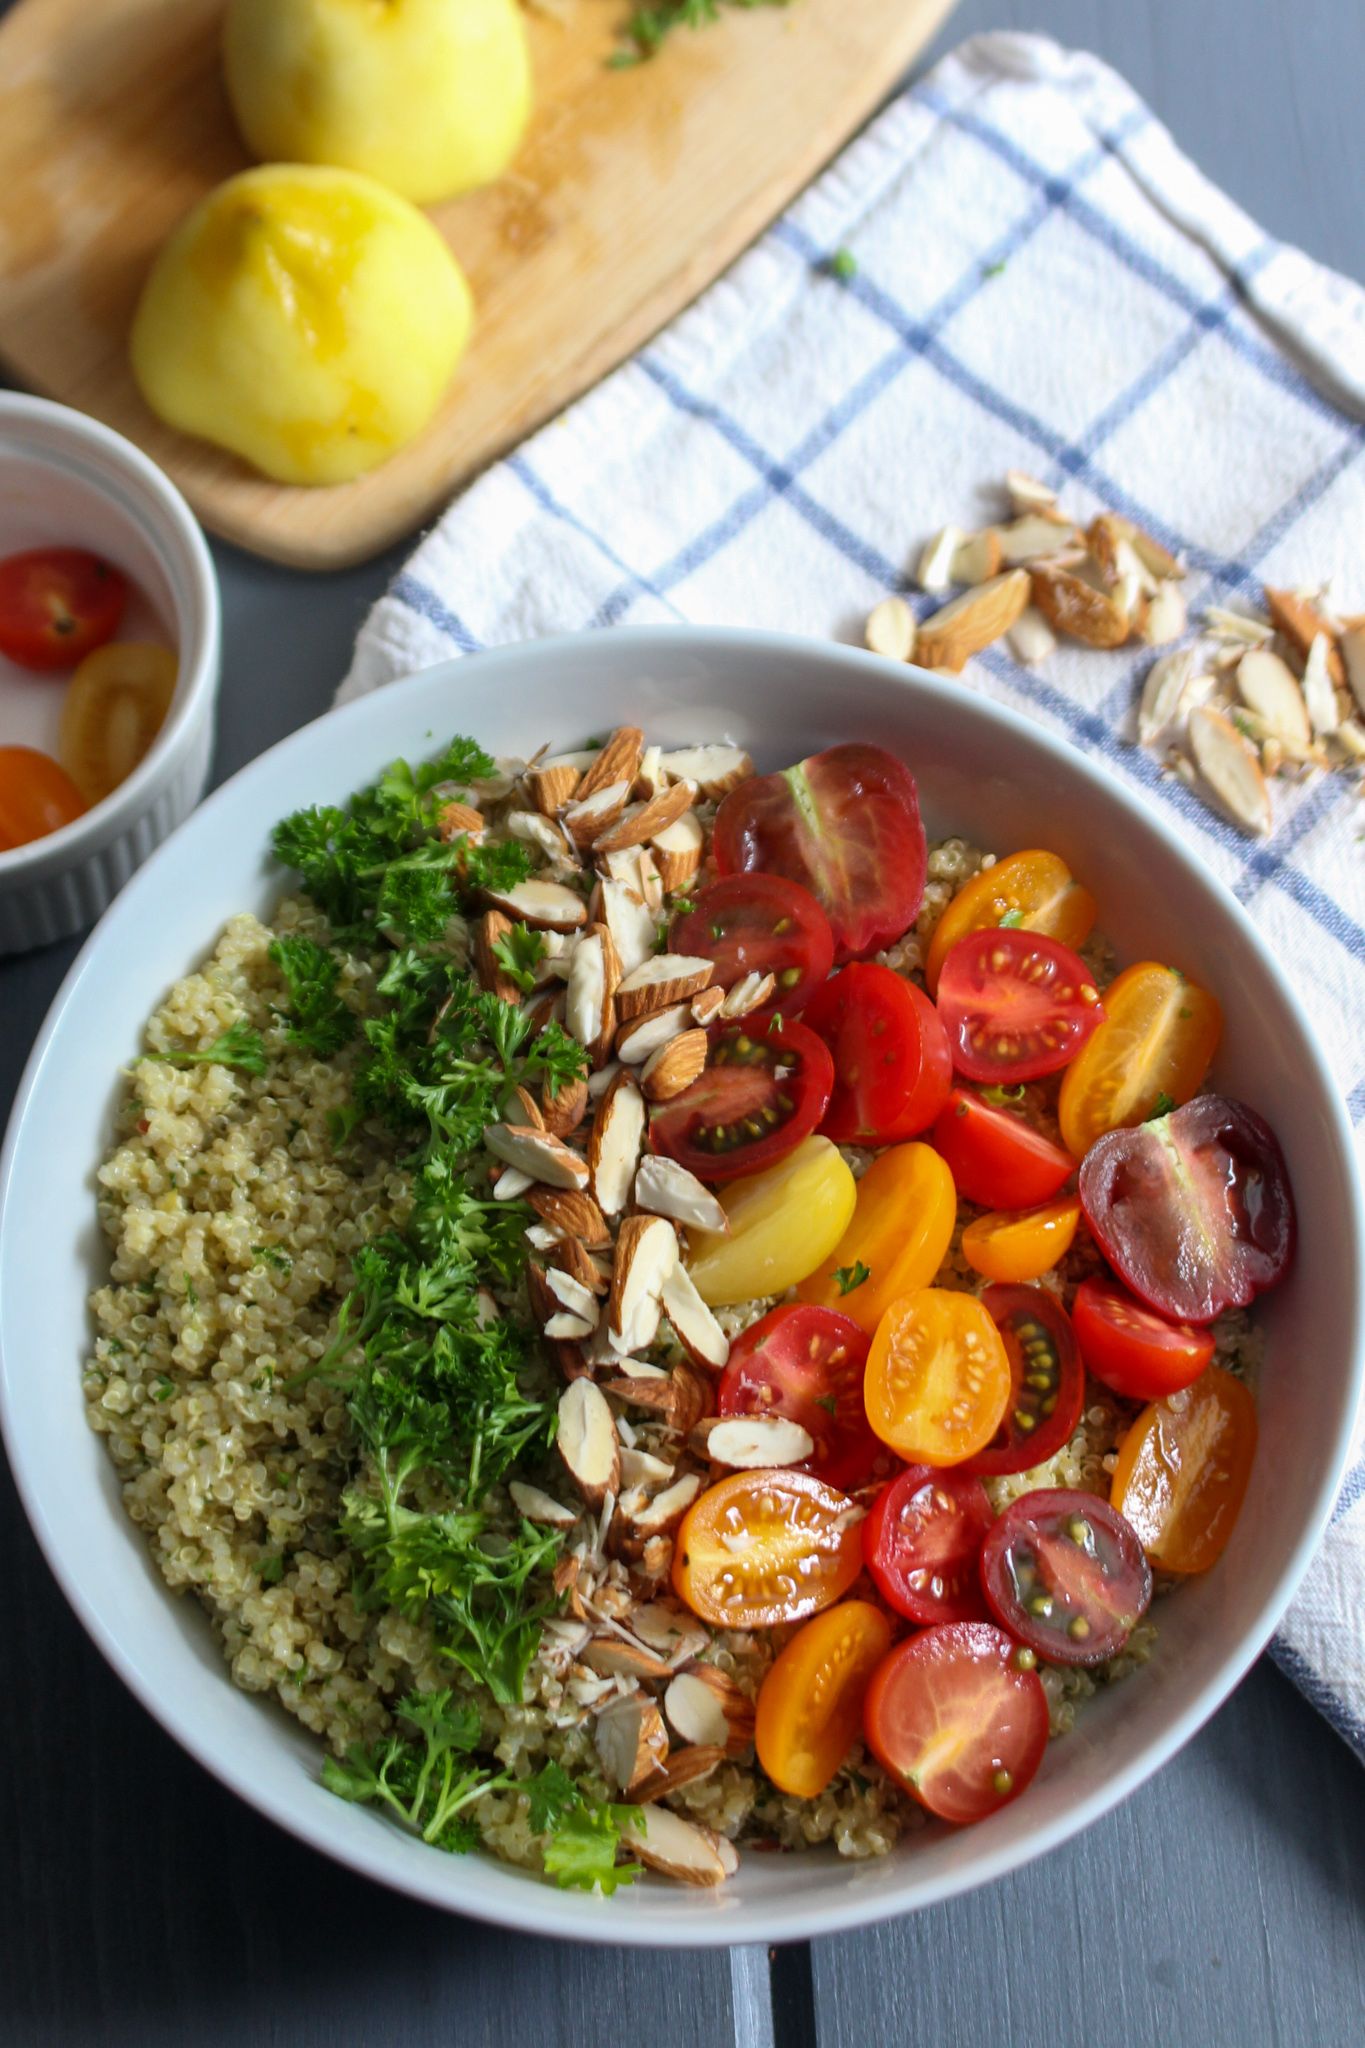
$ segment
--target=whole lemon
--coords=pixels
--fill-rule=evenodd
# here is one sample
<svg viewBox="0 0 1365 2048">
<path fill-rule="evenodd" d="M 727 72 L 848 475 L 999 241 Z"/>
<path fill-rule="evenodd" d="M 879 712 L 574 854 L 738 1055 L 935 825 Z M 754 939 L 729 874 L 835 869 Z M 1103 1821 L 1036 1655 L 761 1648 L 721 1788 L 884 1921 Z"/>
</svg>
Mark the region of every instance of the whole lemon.
<svg viewBox="0 0 1365 2048">
<path fill-rule="evenodd" d="M 328 485 L 349 480 L 380 464 L 419 432 L 433 413 L 467 343 L 472 322 L 472 298 L 459 265 L 427 218 L 383 185 L 350 171 L 314 166 L 266 165 L 224 181 L 197 206 L 161 252 L 142 293 L 131 332 L 131 365 L 147 403 L 166 423 L 229 448 L 279 482 Z"/>
<path fill-rule="evenodd" d="M 241 132 L 252 151 L 263 159 L 333 164 L 365 172 L 419 203 L 433 202 L 488 182 L 503 171 L 523 133 L 530 105 L 530 67 L 525 33 L 516 0 L 232 0 L 225 19 L 224 54 L 228 90 Z"/>
</svg>

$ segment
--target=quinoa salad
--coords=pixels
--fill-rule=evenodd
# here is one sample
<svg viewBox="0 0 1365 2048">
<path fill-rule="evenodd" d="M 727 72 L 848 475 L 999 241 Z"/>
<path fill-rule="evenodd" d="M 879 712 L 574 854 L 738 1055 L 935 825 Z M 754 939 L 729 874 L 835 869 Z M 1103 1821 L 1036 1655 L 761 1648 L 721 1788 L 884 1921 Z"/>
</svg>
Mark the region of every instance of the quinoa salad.
<svg viewBox="0 0 1365 2048">
<path fill-rule="evenodd" d="M 267 924 L 243 912 L 149 1018 L 97 1180 L 110 1277 L 94 1294 L 86 1406 L 169 1588 L 200 1600 L 237 1686 L 273 1699 L 317 1736 L 322 1783 L 448 1853 L 483 1849 L 550 1882 L 612 1892 L 647 1868 L 692 1884 L 722 1884 L 751 1849 L 881 1856 L 931 1819 L 968 1824 L 1018 1797 L 1094 1691 L 1140 1671 L 1157 1635 L 1152 1600 L 1215 1562 L 1233 1529 L 1254 1454 L 1259 1335 L 1248 1306 L 1293 1257 L 1293 1202 L 1278 1145 L 1254 1111 L 1207 1089 L 1221 1017 L 1195 962 L 1118 964 L 1089 895 L 1054 853 L 926 840 L 910 769 L 880 748 L 850 743 L 767 777 L 727 744 L 665 751 L 628 726 L 577 750 L 501 761 L 461 738 L 417 769 L 398 761 L 346 807 L 302 809 L 275 830 L 283 892 Z"/>
</svg>

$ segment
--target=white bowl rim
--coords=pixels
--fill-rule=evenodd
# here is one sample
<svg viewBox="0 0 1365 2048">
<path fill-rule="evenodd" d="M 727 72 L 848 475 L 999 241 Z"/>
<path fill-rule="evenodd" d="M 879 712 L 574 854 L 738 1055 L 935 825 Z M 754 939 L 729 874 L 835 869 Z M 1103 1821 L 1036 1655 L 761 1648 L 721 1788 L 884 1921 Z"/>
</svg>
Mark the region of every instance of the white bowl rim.
<svg viewBox="0 0 1365 2048">
<path fill-rule="evenodd" d="M 951 1898 L 1001 1878 L 1066 1842 L 1117 1806 L 1183 1747 L 1223 1703 L 1267 1644 L 1310 1564 L 1337 1496 L 1365 1383 L 1365 1300 L 1358 1284 L 1351 1307 L 1352 1366 L 1340 1430 L 1292 1550 L 1256 1617 L 1167 1730 L 1143 1741 L 1133 1759 L 1026 1839 L 980 1856 L 972 1867 L 935 1884 L 932 1899 L 886 1897 L 739 1909 L 709 1924 L 667 1924 L 666 1912 L 613 1916 L 595 1896 L 549 1888 L 528 1875 L 511 1896 L 450 1898 L 438 1857 L 429 1883 L 423 1871 L 391 1871 L 367 1839 L 343 1841 L 270 1804 L 234 1758 L 217 1753 L 187 1717 L 157 1695 L 136 1661 L 83 1591 L 80 1574 L 47 1515 L 36 1479 L 17 1454 L 5 1361 L 0 1354 L 0 1429 L 29 1522 L 60 1587 L 98 1649 L 152 1716 L 218 1781 L 302 1842 L 358 1873 L 431 1905 L 520 1932 L 620 1946 L 708 1947 L 805 1940 L 849 1930 Z M 973 695 L 972 709 L 1099 786 L 1106 798 L 1140 825 L 1222 899 L 1222 908 L 1298 1023 L 1313 1065 L 1312 1079 L 1348 1172 L 1351 1235 L 1358 1252 L 1365 1246 L 1365 1218 L 1353 1136 L 1338 1086 L 1294 991 L 1242 907 L 1154 809 L 1087 755 L 1007 706 Z M 312 724 L 287 736 L 219 787 L 155 852 L 126 886 L 65 975 L 23 1072 L 0 1159 L 0 1237 L 3 1231 L 21 1126 L 63 1011 L 97 952 L 136 913 L 141 891 L 153 888 L 162 864 L 175 861 L 182 834 L 210 831 L 237 788 L 270 761 L 308 754 Z M 767 631 L 705 626 L 613 628 L 610 643 L 645 655 L 669 646 L 718 654 L 742 647 L 808 660 L 814 653 L 837 668 L 872 668 L 902 686 L 948 705 L 965 703 L 961 685 L 844 644 Z M 497 648 L 434 665 L 325 714 L 327 721 L 367 722 L 390 692 L 448 677 L 467 682 L 472 663 L 495 685 L 497 671 L 534 658 L 551 662 L 586 636 L 567 634 Z"/>
<path fill-rule="evenodd" d="M 0 433 L 11 423 L 38 422 L 66 441 L 77 460 L 83 454 L 99 458 L 120 473 L 135 495 L 144 493 L 167 524 L 183 555 L 197 613 L 190 647 L 179 651 L 180 672 L 171 709 L 151 748 L 128 777 L 105 797 L 64 827 L 17 847 L 0 850 L 0 890 L 76 865 L 87 854 L 100 848 L 155 797 L 167 763 L 192 740 L 206 702 L 216 692 L 221 650 L 221 606 L 216 574 L 205 537 L 182 494 L 160 468 L 132 442 L 98 420 L 58 403 L 25 393 L 0 391 Z M 132 504 L 120 506 L 158 556 L 166 554 L 166 537 L 148 526 Z M 86 473 L 83 479 L 92 490 L 108 490 L 108 483 Z M 43 460 L 46 450 L 34 449 L 34 460 Z"/>
</svg>

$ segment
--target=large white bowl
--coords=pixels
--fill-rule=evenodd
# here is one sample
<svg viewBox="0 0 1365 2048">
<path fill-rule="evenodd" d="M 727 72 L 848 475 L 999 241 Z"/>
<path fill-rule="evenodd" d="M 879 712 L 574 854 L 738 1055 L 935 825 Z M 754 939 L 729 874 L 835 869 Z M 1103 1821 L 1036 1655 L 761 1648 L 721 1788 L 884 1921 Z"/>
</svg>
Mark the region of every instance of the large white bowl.
<svg viewBox="0 0 1365 2048">
<path fill-rule="evenodd" d="M 718 1944 L 803 1938 L 917 1908 L 1005 1873 L 1093 1821 L 1156 1770 L 1218 1706 L 1263 1647 L 1307 1565 L 1338 1483 L 1361 1382 L 1361 1214 L 1349 1127 L 1307 1020 L 1242 911 L 1153 814 L 1077 753 L 959 687 L 851 650 L 765 635 L 682 628 L 541 641 L 442 666 L 349 706 L 279 744 L 212 797 L 130 883 L 74 964 L 29 1063 L 0 1168 L 0 1418 L 22 1497 L 51 1566 L 94 1641 L 147 1707 L 197 1759 L 262 1812 L 341 1862 L 431 1903 L 524 1930 L 617 1943 Z M 204 955 L 230 912 L 268 909 L 283 881 L 265 857 L 273 821 L 304 802 L 343 800 L 395 755 L 421 756 L 454 731 L 468 731 L 499 752 L 565 745 L 628 720 L 667 742 L 733 737 L 771 767 L 849 737 L 885 744 L 913 765 L 931 835 L 955 831 L 1001 852 L 1039 844 L 1055 848 L 1086 881 L 1124 961 L 1150 956 L 1179 965 L 1217 992 L 1227 1021 L 1215 1079 L 1268 1118 L 1284 1147 L 1299 1207 L 1299 1253 L 1289 1281 L 1262 1306 L 1270 1341 L 1261 1394 L 1262 1449 L 1235 1535 L 1218 1567 L 1161 1604 L 1157 1651 L 1146 1670 L 1089 1704 L 1022 1798 L 976 1829 L 925 1831 L 883 1861 L 852 1865 L 832 1854 L 745 1857 L 739 1878 L 714 1895 L 647 1879 L 609 1902 L 555 1889 L 484 1857 L 447 1858 L 319 1788 L 320 1749 L 281 1709 L 235 1690 L 200 1609 L 169 1596 L 139 1531 L 124 1517 L 111 1460 L 83 1420 L 80 1366 L 88 1338 L 84 1295 L 102 1269 L 92 1172 L 107 1143 L 119 1065 L 138 1050 L 142 1023 L 165 989 Z"/>
</svg>

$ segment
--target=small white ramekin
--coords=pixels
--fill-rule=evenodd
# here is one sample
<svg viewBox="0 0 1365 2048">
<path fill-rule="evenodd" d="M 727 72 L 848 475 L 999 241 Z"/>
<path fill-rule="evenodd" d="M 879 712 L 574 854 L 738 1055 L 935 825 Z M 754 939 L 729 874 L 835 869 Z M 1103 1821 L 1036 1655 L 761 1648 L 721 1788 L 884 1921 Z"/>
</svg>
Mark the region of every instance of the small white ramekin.
<svg viewBox="0 0 1365 2048">
<path fill-rule="evenodd" d="M 220 604 L 214 567 L 202 534 L 181 494 L 149 459 L 119 434 L 71 409 L 37 398 L 0 391 L 0 495 L 11 531 L 17 507 L 28 546 L 71 545 L 89 548 L 124 570 L 175 633 L 180 670 L 172 706 L 152 749 L 124 783 L 69 826 L 26 845 L 0 852 L 0 956 L 23 952 L 65 937 L 95 922 L 135 870 L 195 806 L 207 781 L 221 656 Z"/>
</svg>

